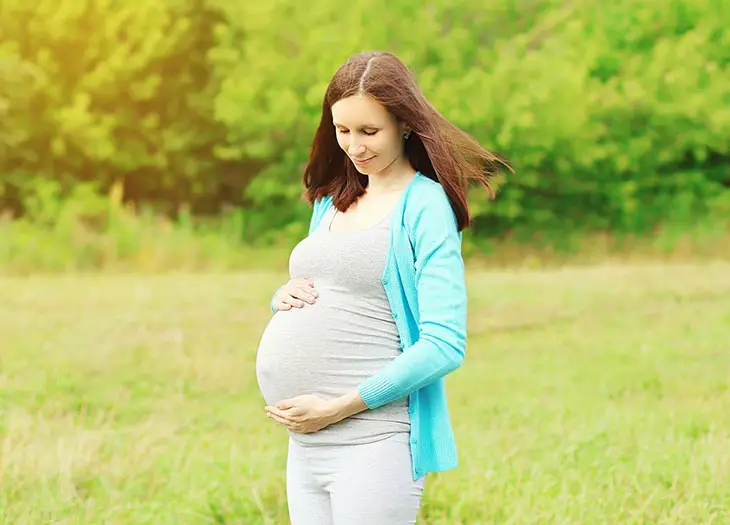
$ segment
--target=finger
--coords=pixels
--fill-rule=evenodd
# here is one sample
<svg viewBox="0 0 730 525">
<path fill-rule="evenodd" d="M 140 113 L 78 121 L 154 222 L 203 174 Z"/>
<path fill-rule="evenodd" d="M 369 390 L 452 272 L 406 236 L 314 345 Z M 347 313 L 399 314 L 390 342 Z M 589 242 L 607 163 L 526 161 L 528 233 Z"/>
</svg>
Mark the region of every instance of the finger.
<svg viewBox="0 0 730 525">
<path fill-rule="evenodd" d="M 283 410 L 281 410 L 276 407 L 270 406 L 266 406 L 266 410 L 268 414 L 274 415 L 287 421 L 291 423 L 295 423 L 291 418 L 290 414 Z"/>
<path fill-rule="evenodd" d="M 298 299 L 291 295 L 289 295 L 283 298 L 283 302 L 297 308 L 302 308 L 305 304 L 304 302 Z"/>
<path fill-rule="evenodd" d="M 291 422 L 284 418 L 272 413 L 268 413 L 268 417 L 272 419 L 279 424 L 291 430 L 293 430 L 293 429 L 295 425 Z"/>
<path fill-rule="evenodd" d="M 287 399 L 277 402 L 275 406 L 280 410 L 287 410 L 294 407 L 295 406 L 290 399 Z"/>
<path fill-rule="evenodd" d="M 303 417 L 304 412 L 298 407 L 294 406 L 290 408 L 284 408 L 278 407 L 279 409 L 278 415 L 286 419 L 292 423 L 302 423 Z"/>
<path fill-rule="evenodd" d="M 291 305 L 287 304 L 280 300 L 276 300 L 278 301 L 275 301 L 274 306 L 276 310 L 289 310 L 292 308 Z"/>
<path fill-rule="evenodd" d="M 314 289 L 314 282 L 310 280 L 305 278 L 301 278 L 293 282 L 293 284 L 303 287 L 305 290 L 309 291 L 313 291 Z"/>
<path fill-rule="evenodd" d="M 316 296 L 314 295 L 313 291 L 302 288 L 297 288 L 295 291 L 294 296 L 300 299 L 305 301 L 310 304 L 314 304 Z"/>
<path fill-rule="evenodd" d="M 293 298 L 293 299 L 302 301 L 312 304 L 314 298 L 309 293 L 305 291 L 301 288 L 295 288 L 289 293 L 289 297 Z"/>
</svg>

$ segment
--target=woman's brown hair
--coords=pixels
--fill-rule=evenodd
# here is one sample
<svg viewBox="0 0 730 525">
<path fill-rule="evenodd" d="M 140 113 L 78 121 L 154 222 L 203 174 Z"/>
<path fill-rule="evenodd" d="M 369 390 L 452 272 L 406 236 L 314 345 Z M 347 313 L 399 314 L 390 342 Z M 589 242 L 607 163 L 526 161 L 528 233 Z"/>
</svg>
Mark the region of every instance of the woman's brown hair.
<svg viewBox="0 0 730 525">
<path fill-rule="evenodd" d="M 469 227 L 470 221 L 467 200 L 468 182 L 476 179 L 487 191 L 492 200 L 495 196 L 493 180 L 498 164 L 512 169 L 503 159 L 485 149 L 471 136 L 447 120 L 424 96 L 408 68 L 395 55 L 385 52 L 362 52 L 351 57 L 337 70 L 328 87 L 324 97 L 321 120 L 313 140 L 308 163 L 304 172 L 305 199 L 310 203 L 323 196 L 332 195 L 334 207 L 344 211 L 366 191 L 368 177 L 359 173 L 338 144 L 330 108 L 339 100 L 355 95 L 367 95 L 384 106 L 397 120 L 407 125 L 412 131 L 405 143 L 405 154 L 413 168 L 442 185 L 448 197 L 456 217 L 459 231 Z"/>
</svg>

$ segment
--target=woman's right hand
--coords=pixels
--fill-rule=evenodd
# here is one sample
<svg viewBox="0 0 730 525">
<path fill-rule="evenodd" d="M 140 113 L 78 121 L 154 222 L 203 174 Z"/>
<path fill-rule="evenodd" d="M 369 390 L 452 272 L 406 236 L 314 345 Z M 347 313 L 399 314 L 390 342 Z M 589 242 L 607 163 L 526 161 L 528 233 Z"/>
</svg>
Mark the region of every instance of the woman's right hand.
<svg viewBox="0 0 730 525">
<path fill-rule="evenodd" d="M 313 304 L 318 296 L 318 292 L 314 288 L 314 283 L 305 278 L 294 278 L 289 281 L 277 291 L 272 300 L 272 307 L 275 311 L 290 310 L 292 307 L 301 308 L 306 304 Z"/>
</svg>

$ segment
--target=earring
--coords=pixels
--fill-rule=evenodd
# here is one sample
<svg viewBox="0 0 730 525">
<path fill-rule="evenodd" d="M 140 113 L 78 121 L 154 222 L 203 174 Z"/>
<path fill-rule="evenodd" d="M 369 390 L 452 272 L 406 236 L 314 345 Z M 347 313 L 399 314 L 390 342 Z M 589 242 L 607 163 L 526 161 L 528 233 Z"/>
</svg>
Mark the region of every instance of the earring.
<svg viewBox="0 0 730 525">
<path fill-rule="evenodd" d="M 404 139 L 408 140 L 410 133 L 410 131 L 403 133 L 403 135 Z"/>
</svg>

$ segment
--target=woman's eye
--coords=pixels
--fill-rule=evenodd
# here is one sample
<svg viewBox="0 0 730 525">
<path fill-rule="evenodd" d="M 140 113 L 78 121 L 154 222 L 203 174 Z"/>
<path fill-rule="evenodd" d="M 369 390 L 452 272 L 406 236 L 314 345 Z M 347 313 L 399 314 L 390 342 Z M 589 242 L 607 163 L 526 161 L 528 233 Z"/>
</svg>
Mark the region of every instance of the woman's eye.
<svg viewBox="0 0 730 525">
<path fill-rule="evenodd" d="M 363 130 L 362 132 L 364 135 L 371 136 L 375 135 L 378 131 L 378 130 L 371 131 L 367 131 Z M 337 131 L 341 134 L 348 134 L 350 130 L 344 129 L 338 129 Z"/>
</svg>

